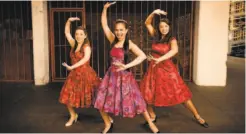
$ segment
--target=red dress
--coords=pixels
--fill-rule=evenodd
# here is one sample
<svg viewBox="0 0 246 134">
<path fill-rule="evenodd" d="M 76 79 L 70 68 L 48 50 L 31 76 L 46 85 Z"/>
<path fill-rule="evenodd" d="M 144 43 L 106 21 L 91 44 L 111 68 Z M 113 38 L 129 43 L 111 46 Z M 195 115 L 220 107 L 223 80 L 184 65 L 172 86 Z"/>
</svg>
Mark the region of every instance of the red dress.
<svg viewBox="0 0 246 134">
<path fill-rule="evenodd" d="M 60 97 L 59 99 L 60 103 L 67 104 L 65 105 L 69 104 L 70 106 L 78 108 L 79 107 L 83 108 L 84 107 L 89 107 L 91 106 L 93 102 L 95 89 L 96 89 L 100 82 L 100 80 L 97 76 L 96 72 L 92 69 L 89 63 L 89 61 L 87 61 L 87 62 L 80 66 L 72 70 L 71 71 L 68 76 L 64 84 L 60 93 Z M 85 44 L 81 50 L 81 51 L 76 52 L 75 54 L 73 50 L 70 51 L 71 63 L 74 64 L 81 60 L 83 58 L 84 54 L 84 50 Z"/>
<path fill-rule="evenodd" d="M 152 60 L 149 64 L 149 67 L 143 79 L 140 83 L 140 89 L 143 96 L 147 104 L 157 106 L 170 106 L 174 105 L 179 104 L 189 99 L 191 99 L 192 95 L 190 91 L 187 86 L 182 79 L 177 70 L 171 59 L 167 59 L 159 63 L 154 67 L 153 68 L 154 63 Z M 169 44 L 158 43 L 156 44 L 152 44 L 152 55 L 157 58 L 162 56 L 168 52 L 169 52 L 171 48 Z M 176 38 L 172 38 L 172 40 L 174 39 Z"/>
</svg>

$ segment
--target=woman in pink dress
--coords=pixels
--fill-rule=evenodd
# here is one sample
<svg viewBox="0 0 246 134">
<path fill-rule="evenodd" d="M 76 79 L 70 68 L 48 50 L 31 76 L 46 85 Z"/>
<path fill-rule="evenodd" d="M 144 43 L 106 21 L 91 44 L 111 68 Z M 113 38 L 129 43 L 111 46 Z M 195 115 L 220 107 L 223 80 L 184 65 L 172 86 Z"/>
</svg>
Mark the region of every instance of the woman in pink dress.
<svg viewBox="0 0 246 134">
<path fill-rule="evenodd" d="M 113 124 L 113 119 L 107 114 L 110 113 L 116 116 L 120 116 L 132 118 L 137 114 L 143 114 L 146 120 L 149 124 L 150 129 L 155 133 L 159 131 L 155 124 L 151 121 L 146 109 L 146 104 L 140 93 L 138 85 L 133 75 L 128 69 L 141 63 L 146 57 L 142 50 L 138 48 L 138 46 L 128 39 L 128 25 L 126 21 L 121 19 L 116 21 L 115 26 L 114 33 L 112 33 L 108 26 L 107 21 L 107 10 L 113 3 L 106 3 L 102 12 L 101 22 L 105 34 L 111 45 L 110 56 L 111 60 L 110 61 L 111 66 L 110 66 L 98 88 L 97 95 L 94 107 L 100 110 L 100 112 L 105 124 L 105 128 L 102 133 L 112 132 Z M 130 63 L 128 63 L 128 54 L 130 50 L 138 57 Z"/>
</svg>

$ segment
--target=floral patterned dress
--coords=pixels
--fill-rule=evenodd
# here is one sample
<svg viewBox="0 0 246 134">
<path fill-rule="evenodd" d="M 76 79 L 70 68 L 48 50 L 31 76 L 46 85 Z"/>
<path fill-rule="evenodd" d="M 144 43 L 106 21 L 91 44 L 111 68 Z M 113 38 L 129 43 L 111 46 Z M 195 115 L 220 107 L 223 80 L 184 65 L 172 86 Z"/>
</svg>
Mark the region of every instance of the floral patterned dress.
<svg viewBox="0 0 246 134">
<path fill-rule="evenodd" d="M 149 67 L 143 79 L 140 83 L 140 89 L 143 96 L 147 104 L 157 106 L 170 106 L 182 103 L 187 100 L 191 99 L 192 95 L 186 84 L 184 82 L 178 72 L 176 67 L 173 63 L 171 59 L 166 60 L 159 63 L 154 67 L 153 68 L 154 63 L 152 60 L 149 64 Z M 171 49 L 170 44 L 166 43 L 167 44 L 161 43 L 154 44 L 156 43 L 152 44 L 152 55 L 156 58 L 157 58 L 169 52 Z M 174 41 L 175 38 L 170 39 Z"/>
<path fill-rule="evenodd" d="M 117 116 L 119 115 L 125 117 L 133 118 L 136 114 L 138 114 L 142 113 L 146 111 L 146 104 L 140 92 L 139 87 L 132 73 L 126 70 L 122 71 L 116 72 L 117 67 L 112 64 L 111 64 L 103 79 L 101 85 L 100 83 L 99 87 L 94 107 L 108 113 L 112 113 Z M 110 52 L 111 60 L 113 62 L 120 61 L 122 64 L 124 61 L 124 52 L 123 48 L 119 48 L 113 47 Z"/>
<path fill-rule="evenodd" d="M 80 66 L 72 70 L 71 71 L 68 76 L 64 84 L 60 93 L 59 101 L 64 104 L 69 105 L 73 107 L 80 108 L 89 107 L 93 104 L 93 100 L 95 96 L 94 94 L 96 89 L 100 82 L 100 80 L 97 76 L 96 72 L 91 67 L 89 61 L 87 61 L 87 62 Z M 74 64 L 81 60 L 84 56 L 84 48 L 86 47 L 85 44 L 81 50 L 82 51 L 74 52 L 73 53 L 73 48 L 70 52 L 70 55 L 72 64 Z"/>
</svg>

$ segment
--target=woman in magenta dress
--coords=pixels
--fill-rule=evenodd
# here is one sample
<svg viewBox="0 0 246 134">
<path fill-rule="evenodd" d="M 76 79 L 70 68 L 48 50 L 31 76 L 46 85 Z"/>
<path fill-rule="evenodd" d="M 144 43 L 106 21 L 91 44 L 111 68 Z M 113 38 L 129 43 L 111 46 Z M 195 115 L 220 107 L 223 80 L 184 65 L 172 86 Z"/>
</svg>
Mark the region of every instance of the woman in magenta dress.
<svg viewBox="0 0 246 134">
<path fill-rule="evenodd" d="M 127 35 L 128 31 L 128 25 L 126 21 L 121 19 L 117 20 L 115 24 L 114 35 L 110 30 L 107 23 L 107 8 L 111 6 L 111 5 L 115 3 L 106 3 L 102 12 L 101 22 L 105 34 L 111 45 L 110 56 L 110 62 L 111 66 L 108 69 L 98 89 L 97 94 L 96 100 L 94 106 L 95 108 L 99 109 L 100 112 L 105 124 L 105 127 L 102 133 L 112 132 L 113 124 L 113 119 L 107 114 L 110 113 L 116 116 L 120 116 L 132 118 L 137 114 L 143 114 L 146 120 L 149 124 L 150 129 L 154 132 L 158 132 L 158 129 L 152 121 L 151 121 L 146 109 L 146 104 L 140 93 L 138 84 L 135 79 L 133 74 L 126 69 L 130 69 L 129 68 L 141 63 L 146 57 L 144 53 L 132 41 L 128 39 Z M 128 63 L 128 54 L 130 50 L 138 57 L 130 63 Z"/>
<path fill-rule="evenodd" d="M 151 24 L 153 18 L 155 14 L 162 15 L 166 15 L 167 13 L 159 9 L 152 12 L 147 18 L 145 22 L 148 31 L 153 38 L 157 37 L 152 45 L 152 54 L 147 57 L 150 62 L 149 67 L 143 79 L 140 83 L 140 89 L 143 96 L 148 105 L 147 108 L 151 118 L 155 123 L 156 119 L 156 115 L 153 110 L 152 106 L 160 107 L 167 106 L 171 106 L 183 103 L 192 113 L 197 122 L 204 127 L 208 127 L 208 125 L 203 118 L 201 118 L 191 100 L 192 94 L 182 79 L 177 70 L 171 59 L 175 55 L 177 54 L 178 50 L 177 40 L 171 36 L 170 28 L 170 23 L 167 18 L 161 19 L 159 25 L 158 34 L 155 30 Z"/>
<path fill-rule="evenodd" d="M 100 80 L 96 73 L 90 66 L 89 59 L 90 61 L 91 49 L 90 44 L 88 39 L 86 30 L 80 26 L 76 28 L 75 35 L 75 39 L 71 36 L 70 29 L 70 23 L 73 21 L 80 20 L 80 19 L 76 17 L 72 17 L 67 20 L 65 27 L 65 34 L 68 41 L 71 47 L 70 55 L 71 59 L 72 65 L 70 66 L 65 63 L 61 64 L 66 67 L 70 72 L 64 84 L 60 93 L 59 102 L 66 105 L 70 114 L 70 118 L 69 120 L 65 125 L 66 127 L 70 126 L 75 122 L 77 121 L 78 116 L 74 110 L 73 108 L 86 108 L 90 107 L 93 103 L 94 91 L 94 89 L 96 89 L 100 82 Z"/>
</svg>

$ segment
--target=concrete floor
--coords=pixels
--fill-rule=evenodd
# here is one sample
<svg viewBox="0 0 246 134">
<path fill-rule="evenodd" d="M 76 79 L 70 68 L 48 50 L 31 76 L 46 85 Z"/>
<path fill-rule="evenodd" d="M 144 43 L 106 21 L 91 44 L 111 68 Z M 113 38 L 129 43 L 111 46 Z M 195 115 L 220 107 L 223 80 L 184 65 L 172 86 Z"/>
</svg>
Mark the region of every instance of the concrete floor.
<svg viewBox="0 0 246 134">
<path fill-rule="evenodd" d="M 64 125 L 68 118 L 68 113 L 66 107 L 58 102 L 59 94 L 63 83 L 53 83 L 46 86 L 41 86 L 37 87 L 29 83 L 0 83 L 0 109 L 0 133 L 29 133 L 33 132 L 40 133 L 99 133 L 105 127 L 98 111 L 94 108 L 84 109 L 76 109 L 80 117 L 79 121 L 68 128 L 65 128 Z M 170 107 L 160 108 L 156 108 L 156 112 L 158 116 L 158 120 L 156 124 L 162 133 L 245 133 L 245 63 L 240 60 L 233 59 L 228 59 L 227 77 L 228 76 L 226 87 L 206 87 L 198 86 L 193 83 L 188 83 L 188 85 L 193 94 L 193 101 L 203 118 L 206 119 L 210 126 L 209 128 L 203 128 L 194 121 L 192 120 L 193 116 L 188 110 L 181 105 Z M 117 117 L 114 117 L 115 123 L 113 131 L 115 133 L 147 133 L 151 132 L 140 125 L 144 122 L 143 116 L 139 115 L 133 119 Z"/>
</svg>

